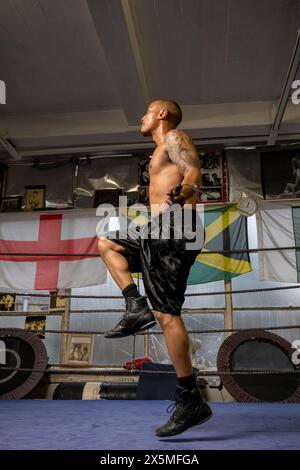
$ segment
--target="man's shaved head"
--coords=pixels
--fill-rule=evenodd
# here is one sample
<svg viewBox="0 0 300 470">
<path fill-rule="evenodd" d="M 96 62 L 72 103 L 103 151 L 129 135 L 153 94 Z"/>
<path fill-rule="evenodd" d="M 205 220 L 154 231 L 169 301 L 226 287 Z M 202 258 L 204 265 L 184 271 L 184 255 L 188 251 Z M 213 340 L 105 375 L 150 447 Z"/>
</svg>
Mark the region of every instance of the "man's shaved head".
<svg viewBox="0 0 300 470">
<path fill-rule="evenodd" d="M 177 127 L 180 123 L 182 119 L 182 112 L 180 106 L 175 102 L 176 101 L 159 99 L 151 103 L 151 105 L 157 105 L 163 109 L 163 108 L 167 109 L 169 114 L 168 117 L 170 121 L 174 124 L 174 127 Z"/>
<path fill-rule="evenodd" d="M 145 136 L 150 135 L 160 126 L 162 122 L 168 123 L 168 127 L 172 129 L 176 128 L 182 120 L 182 112 L 180 106 L 175 102 L 171 100 L 158 99 L 150 103 L 147 112 L 141 119 L 141 133 Z"/>
</svg>

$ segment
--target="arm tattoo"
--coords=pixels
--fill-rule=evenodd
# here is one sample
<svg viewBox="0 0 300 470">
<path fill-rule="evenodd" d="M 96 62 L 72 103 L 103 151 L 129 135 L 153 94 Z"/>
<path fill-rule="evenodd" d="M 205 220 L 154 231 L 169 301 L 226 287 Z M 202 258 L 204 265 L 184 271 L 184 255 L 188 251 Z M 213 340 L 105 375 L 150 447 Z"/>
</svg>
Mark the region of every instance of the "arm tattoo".
<svg viewBox="0 0 300 470">
<path fill-rule="evenodd" d="M 165 136 L 164 143 L 166 144 L 168 151 L 170 160 L 174 162 L 178 166 L 180 173 L 184 176 L 185 171 L 190 168 L 199 168 L 199 159 L 198 154 L 191 140 L 187 135 L 180 131 L 176 130 L 172 130 Z"/>
</svg>

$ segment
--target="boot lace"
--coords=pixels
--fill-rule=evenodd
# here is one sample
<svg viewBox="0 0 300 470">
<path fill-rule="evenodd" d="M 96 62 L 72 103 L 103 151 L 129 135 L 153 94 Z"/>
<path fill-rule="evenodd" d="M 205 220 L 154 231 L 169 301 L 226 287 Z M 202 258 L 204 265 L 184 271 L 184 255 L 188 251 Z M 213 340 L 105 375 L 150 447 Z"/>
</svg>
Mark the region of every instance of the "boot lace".
<svg viewBox="0 0 300 470">
<path fill-rule="evenodd" d="M 173 399 L 174 401 L 168 406 L 166 411 L 170 414 L 174 412 L 175 415 L 177 409 L 179 412 L 184 404 L 182 397 L 182 396 L 175 394 Z"/>
</svg>

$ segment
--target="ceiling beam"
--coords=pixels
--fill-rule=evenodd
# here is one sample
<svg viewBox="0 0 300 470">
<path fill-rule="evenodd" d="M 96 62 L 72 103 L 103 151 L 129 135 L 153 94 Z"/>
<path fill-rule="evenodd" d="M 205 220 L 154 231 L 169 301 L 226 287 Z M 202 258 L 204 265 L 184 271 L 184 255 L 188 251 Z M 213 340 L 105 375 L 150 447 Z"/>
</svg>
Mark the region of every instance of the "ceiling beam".
<svg viewBox="0 0 300 470">
<path fill-rule="evenodd" d="M 0 135 L 5 136 L 7 142 L 12 145 L 20 158 L 34 156 L 61 155 L 102 151 L 108 150 L 154 148 L 150 137 L 145 138 L 141 135 L 139 126 L 128 126 L 123 113 L 119 110 L 112 111 L 98 111 L 37 115 L 3 116 L 0 120 Z M 184 119 L 180 128 L 189 134 L 199 145 L 209 143 L 243 144 L 251 141 L 266 145 L 277 106 L 277 102 L 262 102 L 232 103 L 213 105 L 183 106 Z M 300 107 L 288 103 L 285 113 L 285 119 L 280 128 L 279 140 L 286 140 L 299 139 L 300 133 Z"/>
<path fill-rule="evenodd" d="M 141 139 L 138 132 L 131 131 L 130 133 L 122 134 L 93 136 L 94 143 L 75 143 L 67 145 L 51 145 L 48 141 L 49 147 L 44 140 L 43 146 L 30 148 L 30 143 L 25 140 L 18 141 L 19 147 L 19 154 L 22 158 L 44 156 L 83 153 L 90 153 L 110 151 L 130 151 L 142 149 L 153 148 L 155 144 L 149 138 L 145 139 Z M 270 127 L 269 125 L 261 125 L 259 126 L 244 126 L 238 129 L 232 128 L 204 129 L 186 129 L 186 131 L 191 137 L 194 143 L 200 146 L 211 144 L 236 145 L 243 145 L 250 143 L 261 145 L 266 145 L 268 138 Z M 283 141 L 291 141 L 300 139 L 300 126 L 298 126 L 298 132 L 295 127 L 290 131 L 286 126 L 283 133 L 278 135 L 278 140 Z M 26 147 L 22 147 L 22 144 L 26 144 Z"/>
<path fill-rule="evenodd" d="M 13 159 L 14 160 L 20 160 L 20 158 L 21 158 L 19 154 L 16 150 L 14 146 L 6 139 L 0 136 L 0 143 L 2 146 L 6 151 Z"/>
<path fill-rule="evenodd" d="M 114 0 L 87 0 L 88 6 L 102 47 L 117 91 L 121 101 L 123 111 L 127 121 L 128 125 L 137 125 L 140 121 L 141 116 L 145 114 L 149 99 L 145 76 L 142 65 L 141 57 L 134 29 L 130 8 L 128 3 Z"/>
<path fill-rule="evenodd" d="M 141 52 L 137 34 L 135 29 L 133 17 L 130 5 L 129 0 L 121 0 L 125 19 L 127 26 L 132 48 L 134 55 L 139 77 L 140 82 L 142 89 L 144 98 L 146 99 L 146 106 L 150 101 L 151 99 L 143 64 L 142 57 L 142 52 Z"/>
<path fill-rule="evenodd" d="M 286 107 L 288 102 L 292 84 L 294 80 L 299 66 L 300 60 L 300 32 L 298 29 L 296 43 L 294 49 L 291 60 L 282 92 L 275 117 L 272 125 L 268 140 L 268 145 L 274 145 L 276 142 L 279 130 Z"/>
</svg>

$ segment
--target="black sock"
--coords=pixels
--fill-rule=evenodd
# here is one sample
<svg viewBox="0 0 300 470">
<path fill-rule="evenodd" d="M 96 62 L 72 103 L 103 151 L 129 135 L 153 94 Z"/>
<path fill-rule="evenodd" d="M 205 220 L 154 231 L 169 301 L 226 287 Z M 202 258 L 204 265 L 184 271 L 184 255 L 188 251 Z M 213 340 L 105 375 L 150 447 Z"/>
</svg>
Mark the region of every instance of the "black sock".
<svg viewBox="0 0 300 470">
<path fill-rule="evenodd" d="M 184 377 L 178 377 L 178 380 L 179 386 L 186 388 L 189 390 L 193 390 L 196 386 L 196 379 L 193 373 L 192 375 Z"/>
<path fill-rule="evenodd" d="M 140 294 L 135 283 L 132 283 L 126 287 L 122 290 L 122 294 L 125 298 L 126 300 L 128 297 L 132 297 L 136 298 L 140 297 Z"/>
</svg>

